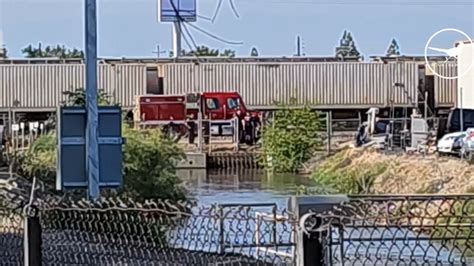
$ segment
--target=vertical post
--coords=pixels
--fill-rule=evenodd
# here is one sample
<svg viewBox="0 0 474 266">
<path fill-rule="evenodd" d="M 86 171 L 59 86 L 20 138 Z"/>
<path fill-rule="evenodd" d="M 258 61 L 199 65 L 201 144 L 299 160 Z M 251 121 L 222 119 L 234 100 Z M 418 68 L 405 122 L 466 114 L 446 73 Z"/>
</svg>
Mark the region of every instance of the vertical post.
<svg viewBox="0 0 474 266">
<path fill-rule="evenodd" d="M 173 56 L 174 58 L 178 58 L 180 57 L 182 52 L 181 39 L 182 34 L 181 29 L 181 22 L 177 21 L 179 22 L 174 22 L 173 27 Z"/>
<path fill-rule="evenodd" d="M 88 179 L 88 195 L 91 200 L 96 200 L 99 196 L 99 161 L 98 130 L 98 118 L 97 95 L 97 41 L 96 6 L 96 0 L 85 0 L 85 38 L 86 60 L 86 104 L 87 108 L 86 145 L 86 167 Z"/>
<path fill-rule="evenodd" d="M 219 209 L 219 250 L 219 254 L 223 254 L 225 252 L 225 248 L 224 246 L 225 242 L 224 227 L 224 212 L 223 207 L 219 205 L 218 207 Z"/>
<path fill-rule="evenodd" d="M 428 91 L 425 91 L 424 104 L 424 116 L 426 120 L 427 118 L 428 102 Z"/>
<path fill-rule="evenodd" d="M 301 55 L 301 43 L 300 36 L 297 36 L 297 56 L 300 57 Z"/>
<path fill-rule="evenodd" d="M 197 114 L 198 118 L 198 149 L 198 153 L 202 153 L 203 137 L 203 129 L 202 122 L 203 124 L 202 117 L 202 113 L 200 109 Z"/>
<path fill-rule="evenodd" d="M 212 137 L 211 129 L 212 121 L 212 117 L 211 112 L 209 112 L 208 121 L 208 139 L 209 137 L 208 144 L 208 154 L 211 154 L 212 150 L 212 144 L 211 139 L 212 139 L 211 135 Z"/>
<path fill-rule="evenodd" d="M 361 111 L 358 111 L 358 126 L 359 128 L 362 124 L 362 118 Z"/>
<path fill-rule="evenodd" d="M 25 147 L 25 126 L 24 122 L 21 122 L 20 124 L 21 136 L 22 140 L 21 141 L 21 146 L 22 152 L 24 151 Z M 31 145 L 31 142 L 28 144 Z"/>
<path fill-rule="evenodd" d="M 24 219 L 24 262 L 26 266 L 38 266 L 42 265 L 42 248 L 41 227 L 39 218 L 36 214 L 32 216 L 27 215 Z"/>
<path fill-rule="evenodd" d="M 460 87 L 460 131 L 464 131 L 464 126 L 463 109 L 463 89 L 464 88 Z"/>
<path fill-rule="evenodd" d="M 328 111 L 326 115 L 326 119 L 327 137 L 327 154 L 330 154 L 331 150 L 331 143 L 332 125 L 332 111 Z"/>
<path fill-rule="evenodd" d="M 12 131 L 11 133 L 12 123 L 12 113 L 11 109 L 9 109 L 8 114 L 8 122 L 7 125 L 6 123 L 7 133 L 11 135 Z"/>
</svg>

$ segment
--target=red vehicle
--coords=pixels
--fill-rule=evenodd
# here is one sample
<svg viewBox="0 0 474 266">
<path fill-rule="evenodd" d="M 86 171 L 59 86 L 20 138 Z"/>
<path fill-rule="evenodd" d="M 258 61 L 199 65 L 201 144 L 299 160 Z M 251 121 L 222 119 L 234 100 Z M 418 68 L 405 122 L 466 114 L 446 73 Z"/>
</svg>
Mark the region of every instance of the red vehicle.
<svg viewBox="0 0 474 266">
<path fill-rule="evenodd" d="M 202 115 L 202 119 L 206 120 L 210 120 L 211 131 L 213 135 L 226 135 L 227 128 L 231 119 L 234 118 L 239 109 L 243 117 L 248 112 L 251 116 L 253 122 L 261 122 L 260 113 L 247 109 L 240 95 L 236 92 L 206 92 L 202 93 L 193 93 L 185 95 L 143 95 L 137 97 L 137 107 L 135 111 L 135 121 L 139 121 L 140 125 L 145 125 L 149 126 L 170 124 L 171 120 L 175 125 L 184 124 L 187 118 L 191 120 L 197 121 L 199 111 Z"/>
</svg>

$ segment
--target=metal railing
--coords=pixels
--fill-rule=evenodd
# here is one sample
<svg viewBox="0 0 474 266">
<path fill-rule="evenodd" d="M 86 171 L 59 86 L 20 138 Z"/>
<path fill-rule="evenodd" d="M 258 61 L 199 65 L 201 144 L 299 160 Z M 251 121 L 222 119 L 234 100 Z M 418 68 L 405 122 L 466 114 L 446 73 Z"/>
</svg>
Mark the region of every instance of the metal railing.
<svg viewBox="0 0 474 266">
<path fill-rule="evenodd" d="M 474 195 L 442 195 L 382 196 L 370 196 L 354 197 L 326 212 L 314 214 L 308 218 L 305 229 L 307 233 L 317 233 L 324 248 L 324 265 L 397 265 L 401 264 L 448 265 L 472 265 L 474 261 Z"/>
</svg>

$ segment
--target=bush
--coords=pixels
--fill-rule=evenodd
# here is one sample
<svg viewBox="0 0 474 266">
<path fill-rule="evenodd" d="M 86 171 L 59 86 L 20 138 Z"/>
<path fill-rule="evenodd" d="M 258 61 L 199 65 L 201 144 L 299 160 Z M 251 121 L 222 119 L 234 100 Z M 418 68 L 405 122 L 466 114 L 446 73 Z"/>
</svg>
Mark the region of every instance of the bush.
<svg viewBox="0 0 474 266">
<path fill-rule="evenodd" d="M 281 105 L 279 110 L 275 112 L 272 121 L 264 125 L 263 130 L 263 155 L 262 160 L 265 167 L 269 170 L 282 173 L 288 172 L 297 172 L 305 161 L 310 159 L 316 148 L 320 147 L 322 142 L 318 132 L 321 130 L 321 122 L 319 113 L 312 110 L 307 106 L 297 106 L 293 99 L 289 105 Z"/>
<path fill-rule="evenodd" d="M 137 130 L 129 128 L 125 125 L 123 135 L 126 139 L 123 156 L 124 166 L 124 179 L 125 177 L 124 192 L 135 198 L 145 199 L 150 198 L 157 198 L 177 200 L 185 200 L 185 195 L 184 190 L 180 185 L 180 181 L 176 175 L 175 166 L 178 160 L 184 159 L 184 152 L 171 140 L 162 136 L 161 131 L 152 129 L 146 130 Z"/>
<path fill-rule="evenodd" d="M 175 162 L 183 157 L 183 151 L 174 143 L 171 140 L 164 138 L 158 130 L 134 130 L 125 125 L 123 128 L 123 135 L 126 139 L 126 143 L 123 147 L 123 163 L 124 185 L 123 189 L 119 192 L 138 200 L 153 198 L 169 199 L 176 201 L 185 199 L 184 189 L 181 187 L 179 178 L 175 175 Z M 30 148 L 21 161 L 21 172 L 28 177 L 35 176 L 45 182 L 48 188 L 54 188 L 56 173 L 56 139 L 54 134 L 47 134 L 38 138 Z"/>
</svg>

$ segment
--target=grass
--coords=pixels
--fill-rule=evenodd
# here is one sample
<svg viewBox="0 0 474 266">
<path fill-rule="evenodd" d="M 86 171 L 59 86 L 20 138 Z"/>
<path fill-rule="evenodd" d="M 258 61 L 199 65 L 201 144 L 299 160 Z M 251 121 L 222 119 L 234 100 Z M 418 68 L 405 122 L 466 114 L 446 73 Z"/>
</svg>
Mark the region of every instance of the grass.
<svg viewBox="0 0 474 266">
<path fill-rule="evenodd" d="M 327 187 L 329 190 L 337 193 L 354 194 L 364 194 L 373 193 L 373 186 L 376 178 L 386 172 L 388 166 L 384 163 L 362 163 L 354 162 L 354 159 L 364 155 L 359 151 L 354 151 L 344 150 L 334 155 L 321 164 L 313 174 L 312 179 L 323 187 Z"/>
</svg>

